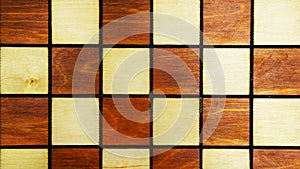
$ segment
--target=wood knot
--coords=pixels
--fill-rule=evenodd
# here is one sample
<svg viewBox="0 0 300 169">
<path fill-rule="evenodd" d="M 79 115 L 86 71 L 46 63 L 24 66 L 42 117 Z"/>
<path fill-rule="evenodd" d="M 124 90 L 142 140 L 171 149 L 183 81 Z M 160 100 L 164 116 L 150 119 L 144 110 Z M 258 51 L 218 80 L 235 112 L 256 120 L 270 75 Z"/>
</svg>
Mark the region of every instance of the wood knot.
<svg viewBox="0 0 300 169">
<path fill-rule="evenodd" d="M 38 81 L 38 80 L 34 78 L 28 78 L 30 79 L 26 79 L 25 83 L 31 85 L 36 85 Z"/>
</svg>

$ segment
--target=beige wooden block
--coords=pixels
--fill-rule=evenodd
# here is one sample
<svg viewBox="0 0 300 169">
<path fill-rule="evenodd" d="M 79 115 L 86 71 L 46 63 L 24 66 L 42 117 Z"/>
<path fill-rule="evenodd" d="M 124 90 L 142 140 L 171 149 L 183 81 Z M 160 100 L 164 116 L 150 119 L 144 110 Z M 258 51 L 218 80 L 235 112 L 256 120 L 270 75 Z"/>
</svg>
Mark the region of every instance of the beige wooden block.
<svg viewBox="0 0 300 169">
<path fill-rule="evenodd" d="M 98 103 L 98 99 L 92 98 L 76 98 L 74 101 L 73 98 L 52 98 L 52 141 L 54 145 L 99 145 L 99 118 Z"/>
<path fill-rule="evenodd" d="M 99 39 L 99 0 L 52 0 L 52 39 L 54 44 L 97 44 Z"/>
<path fill-rule="evenodd" d="M 203 168 L 206 169 L 248 169 L 250 168 L 249 159 L 249 150 L 239 149 L 204 149 L 203 152 Z"/>
<path fill-rule="evenodd" d="M 32 48 L 22 47 L 18 48 L 12 47 L 2 47 L 1 50 L 1 93 L 4 94 L 46 94 L 48 91 L 48 48 Z"/>
<path fill-rule="evenodd" d="M 48 167 L 48 150 L 46 149 L 1 149 L 1 169 L 47 169 Z"/>
<path fill-rule="evenodd" d="M 190 44 L 195 45 L 199 44 L 200 7 L 200 0 L 184 0 L 186 1 L 178 0 L 154 0 L 153 9 L 154 7 L 154 22 L 153 20 L 154 28 L 154 44 Z M 160 14 L 166 15 L 170 15 L 172 17 L 165 16 L 161 16 Z"/>
<path fill-rule="evenodd" d="M 154 98 L 153 117 L 153 133 L 154 137 L 153 140 L 155 145 L 199 145 L 199 99 L 195 98 Z"/>
<path fill-rule="evenodd" d="M 249 86 L 250 66 L 250 62 L 249 49 L 229 49 L 204 49 L 204 57 L 203 59 L 204 63 L 203 82 L 203 86 L 204 94 L 249 94 Z"/>
<path fill-rule="evenodd" d="M 254 99 L 254 126 L 253 131 L 254 131 L 253 135 L 254 145 L 275 146 L 300 146 L 300 99 Z"/>
<path fill-rule="evenodd" d="M 300 42 L 300 0 L 256 0 L 254 4 L 255 4 L 254 17 L 254 43 L 257 45 L 298 45 Z"/>
<path fill-rule="evenodd" d="M 116 168 L 125 168 L 144 169 L 148 169 L 150 168 L 149 151 L 150 150 L 142 149 L 104 149 L 103 152 L 103 168 L 107 168 L 111 169 Z"/>
<path fill-rule="evenodd" d="M 149 49 L 124 48 L 113 48 L 109 50 L 104 48 L 103 54 L 104 58 L 103 59 L 103 92 L 106 94 L 149 94 L 149 84 L 150 86 L 149 77 L 149 66 L 150 62 Z"/>
</svg>

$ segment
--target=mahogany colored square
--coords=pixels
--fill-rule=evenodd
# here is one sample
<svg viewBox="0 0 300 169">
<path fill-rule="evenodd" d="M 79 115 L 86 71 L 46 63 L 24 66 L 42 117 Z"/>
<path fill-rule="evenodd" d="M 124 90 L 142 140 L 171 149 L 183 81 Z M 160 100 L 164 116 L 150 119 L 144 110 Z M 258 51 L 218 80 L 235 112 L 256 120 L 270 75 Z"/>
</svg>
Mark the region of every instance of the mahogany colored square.
<svg viewBox="0 0 300 169">
<path fill-rule="evenodd" d="M 249 145 L 249 99 L 227 98 L 228 99 L 218 98 L 211 98 L 213 99 L 208 98 L 203 100 L 203 133 L 204 145 L 227 146 L 234 146 Z M 222 105 L 222 104 L 224 104 L 224 110 Z"/>
<path fill-rule="evenodd" d="M 158 169 L 172 168 L 173 169 L 199 169 L 200 164 L 199 155 L 199 149 L 171 149 L 166 151 L 165 149 L 154 149 L 153 154 L 154 152 L 153 163 L 153 168 Z"/>
<path fill-rule="evenodd" d="M 0 12 L 0 21 L 1 43 L 14 44 L 48 44 L 48 0 L 1 0 Z"/>
<path fill-rule="evenodd" d="M 231 0 L 227 1 L 221 0 L 204 0 L 204 36 L 209 40 L 205 43 L 210 43 L 214 45 L 237 44 L 250 44 L 250 6 L 251 2 L 247 0 Z"/>
<path fill-rule="evenodd" d="M 52 149 L 52 169 L 84 169 L 82 168 L 89 169 L 98 169 L 99 167 L 99 149 L 95 148 L 54 148 L 56 149 Z"/>
<path fill-rule="evenodd" d="M 200 59 L 198 54 L 199 50 L 198 49 L 184 48 L 155 48 L 154 51 L 154 89 L 155 89 L 154 93 L 157 94 L 162 91 L 166 94 L 199 94 L 199 68 L 200 66 L 199 61 Z"/>
<path fill-rule="evenodd" d="M 9 98 L 3 97 L 5 98 L 1 98 L 1 130 L 0 128 L 1 136 L 1 145 L 48 145 L 48 98 L 19 98 L 13 97 Z"/>
<path fill-rule="evenodd" d="M 120 0 L 103 0 L 103 40 L 105 44 L 150 44 L 150 35 L 149 37 L 150 30 L 150 0 L 138 0 L 140 1 L 132 0 L 126 0 L 128 1 Z M 139 12 L 139 15 L 127 17 L 129 15 L 138 14 Z M 126 17 L 120 20 L 114 21 L 122 17 Z M 145 13 L 141 15 L 140 13 Z"/>
<path fill-rule="evenodd" d="M 149 99 L 147 98 L 103 98 L 103 120 L 102 124 L 103 128 L 103 145 L 148 145 L 150 140 L 149 141 L 150 133 L 150 116 L 149 112 L 150 106 Z"/>
<path fill-rule="evenodd" d="M 295 95 L 300 95 L 300 61 L 299 57 L 300 53 L 300 49 L 294 49 L 255 49 L 254 54 L 254 90 L 255 94 L 262 94 Z"/>
<path fill-rule="evenodd" d="M 99 51 L 97 48 L 53 48 L 52 55 L 52 92 L 55 94 L 99 94 Z M 76 64 L 76 69 L 74 68 Z"/>
</svg>

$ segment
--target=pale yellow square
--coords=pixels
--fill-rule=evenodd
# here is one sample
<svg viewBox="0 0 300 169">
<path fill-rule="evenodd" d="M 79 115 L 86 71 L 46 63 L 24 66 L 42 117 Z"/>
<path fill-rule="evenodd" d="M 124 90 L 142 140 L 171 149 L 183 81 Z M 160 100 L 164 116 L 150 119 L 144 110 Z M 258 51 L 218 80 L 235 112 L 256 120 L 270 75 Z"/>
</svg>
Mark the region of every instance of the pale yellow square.
<svg viewBox="0 0 300 169">
<path fill-rule="evenodd" d="M 203 152 L 203 169 L 248 169 L 250 168 L 249 159 L 249 150 L 235 149 L 204 149 Z"/>
<path fill-rule="evenodd" d="M 99 0 L 52 0 L 52 39 L 54 44 L 98 44 L 99 38 Z"/>
<path fill-rule="evenodd" d="M 221 49 L 204 49 L 203 66 L 204 66 L 203 79 L 203 89 L 204 94 L 220 94 L 218 95 L 227 94 L 232 95 L 236 94 L 241 95 L 245 94 L 245 95 L 249 94 L 250 60 L 250 49 L 233 49 L 225 48 Z"/>
<path fill-rule="evenodd" d="M 258 45 L 300 45 L 300 0 L 255 0 L 254 15 L 254 43 Z"/>
<path fill-rule="evenodd" d="M 254 141 L 254 145 L 261 146 L 259 145 L 268 146 L 300 146 L 300 99 L 262 99 L 258 98 L 254 100 L 254 127 L 253 131 Z"/>
<path fill-rule="evenodd" d="M 149 94 L 149 84 L 150 86 L 149 77 L 149 70 L 150 62 L 149 49 L 125 48 L 113 48 L 111 49 L 104 49 L 103 54 L 103 92 L 106 94 Z"/>
<path fill-rule="evenodd" d="M 1 169 L 47 169 L 48 167 L 48 150 L 46 149 L 1 149 Z"/>
<path fill-rule="evenodd" d="M 92 98 L 53 98 L 52 101 L 52 143 L 55 145 L 99 145 L 99 118 L 98 99 Z"/>
<path fill-rule="evenodd" d="M 1 56 L 1 94 L 48 94 L 48 49 L 46 48 L 30 47 L 32 48 L 26 47 L 17 47 L 19 48 L 11 47 L 2 47 L 0 52 Z"/>
<path fill-rule="evenodd" d="M 144 149 L 104 149 L 103 152 L 103 168 L 125 168 L 144 169 L 148 169 L 150 168 L 149 151 L 150 150 Z"/>
<path fill-rule="evenodd" d="M 199 145 L 199 99 L 195 98 L 154 98 L 153 117 L 153 134 L 154 136 L 153 141 L 155 145 Z"/>
</svg>

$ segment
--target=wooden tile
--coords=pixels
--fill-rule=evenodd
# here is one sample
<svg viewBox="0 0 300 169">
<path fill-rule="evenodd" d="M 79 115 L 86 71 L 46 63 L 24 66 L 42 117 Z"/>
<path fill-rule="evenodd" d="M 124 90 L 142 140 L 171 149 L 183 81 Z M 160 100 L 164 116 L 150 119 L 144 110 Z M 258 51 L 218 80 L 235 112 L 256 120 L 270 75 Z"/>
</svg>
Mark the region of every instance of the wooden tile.
<svg viewBox="0 0 300 169">
<path fill-rule="evenodd" d="M 106 145 L 149 145 L 150 141 L 149 136 L 150 138 L 150 116 L 149 111 L 150 107 L 149 98 L 129 98 L 131 99 L 123 98 L 103 98 L 103 116 L 104 118 L 102 122 L 103 129 L 102 133 L 103 137 L 103 144 Z"/>
<path fill-rule="evenodd" d="M 204 149 L 203 152 L 203 168 L 208 169 L 216 169 L 214 168 L 223 169 L 229 169 L 227 168 L 234 169 L 248 169 L 250 168 L 249 159 L 249 150 L 245 149 Z"/>
<path fill-rule="evenodd" d="M 2 169 L 21 169 L 25 168 L 36 169 L 47 169 L 48 167 L 48 150 L 46 149 L 1 149 L 1 160 L 0 160 Z"/>
<path fill-rule="evenodd" d="M 154 44 L 184 44 L 195 45 L 199 44 L 199 40 L 200 30 L 199 32 L 200 24 L 200 0 L 189 0 L 185 1 L 179 0 L 153 0 L 153 7 L 154 15 L 153 19 L 154 33 Z M 185 42 L 181 41 L 184 40 Z"/>
<path fill-rule="evenodd" d="M 104 58 L 103 59 L 103 92 L 106 94 L 148 94 L 149 92 L 150 79 L 149 76 L 149 67 L 150 63 L 149 49 L 135 48 L 113 48 L 111 49 L 104 49 L 103 54 Z M 134 65 L 131 64 L 134 63 Z"/>
<path fill-rule="evenodd" d="M 224 106 L 224 109 L 220 109 L 215 106 L 219 104 L 225 100 L 221 99 L 213 98 L 215 99 L 203 99 L 203 125 L 207 126 L 203 131 L 203 138 L 209 138 L 202 144 L 206 145 L 227 146 L 234 146 L 249 145 L 249 99 L 227 98 Z M 216 125 L 217 126 L 211 136 L 209 131 L 213 130 Z M 217 118 L 221 115 L 221 119 Z"/>
<path fill-rule="evenodd" d="M 200 165 L 198 164 L 200 163 L 199 156 L 199 149 L 172 149 L 165 152 L 164 151 L 166 150 L 160 149 L 154 149 L 154 154 L 158 154 L 153 157 L 153 168 L 158 169 L 172 168 L 175 169 L 199 169 Z"/>
<path fill-rule="evenodd" d="M 71 1 L 67 0 L 52 0 L 52 39 L 54 44 L 98 44 L 99 40 L 99 0 L 75 0 Z"/>
<path fill-rule="evenodd" d="M 286 1 L 280 0 L 256 0 L 254 4 L 254 43 L 258 45 L 298 45 L 300 42 L 300 1 L 296 0 L 290 0 Z"/>
<path fill-rule="evenodd" d="M 80 169 L 84 168 L 91 169 L 98 169 L 99 167 L 99 149 L 91 148 L 86 149 L 82 148 L 60 148 L 56 149 L 52 149 L 52 169 Z"/>
<path fill-rule="evenodd" d="M 300 151 L 298 150 L 274 150 L 270 149 L 272 150 L 255 150 L 254 153 L 254 169 L 258 169 L 262 168 L 266 169 L 281 168 L 299 168 L 300 166 Z"/>
<path fill-rule="evenodd" d="M 300 99 L 254 99 L 254 122 L 253 135 L 254 145 L 275 146 L 299 146 L 300 144 Z"/>
<path fill-rule="evenodd" d="M 1 93 L 4 94 L 48 94 L 48 53 L 47 48 L 32 48 L 22 47 L 18 48 L 12 47 L 2 47 L 0 53 L 1 51 Z"/>
<path fill-rule="evenodd" d="M 98 133 L 99 129 L 99 119 L 98 100 L 94 98 L 78 98 L 75 100 L 72 98 L 52 98 L 52 141 L 53 145 L 98 145 L 99 139 L 98 141 L 99 135 Z M 84 118 L 82 116 L 84 112 Z M 83 124 L 89 124 L 87 125 Z"/>
<path fill-rule="evenodd" d="M 154 51 L 154 77 L 153 75 L 154 83 L 154 89 L 160 90 L 166 94 L 199 94 L 199 66 L 200 68 L 199 61 L 200 57 L 199 56 L 199 49 L 181 48 L 155 48 Z"/>
<path fill-rule="evenodd" d="M 204 0 L 204 32 L 205 40 L 207 44 L 225 45 L 232 44 L 232 45 L 237 44 L 249 44 L 250 42 L 250 1 L 246 0 L 231 0 L 227 1 L 219 0 Z"/>
<path fill-rule="evenodd" d="M 48 0 L 18 0 L 20 1 L 12 0 L 1 0 L 0 12 L 0 30 L 1 34 L 0 38 L 2 43 L 11 44 L 48 44 Z"/>
<path fill-rule="evenodd" d="M 150 12 L 150 0 L 141 0 L 137 1 L 133 0 L 103 0 L 103 25 L 104 23 L 103 32 L 103 38 L 104 43 L 109 44 L 116 44 L 118 41 L 118 44 L 150 44 L 150 35 L 149 37 L 150 29 L 150 14 L 145 14 Z M 127 17 L 129 15 L 133 15 L 134 14 L 139 14 L 139 15 Z M 126 17 L 116 21 L 114 21 L 122 17 Z M 126 37 L 130 35 L 135 35 L 130 37 Z M 146 13 L 141 15 L 140 13 Z M 105 25 L 110 23 L 110 25 Z M 139 33 L 143 32 L 143 34 Z"/>
<path fill-rule="evenodd" d="M 103 168 L 131 168 L 144 169 L 148 169 L 150 168 L 149 151 L 148 149 L 104 149 L 103 152 L 103 157 L 102 161 L 103 165 Z"/>
<path fill-rule="evenodd" d="M 299 57 L 300 53 L 300 49 L 255 49 L 254 56 L 254 90 L 255 94 L 265 94 L 296 95 L 300 95 L 300 62 Z"/>
<path fill-rule="evenodd" d="M 204 68 L 203 77 L 203 89 L 204 94 L 227 94 L 232 95 L 236 94 L 238 95 L 245 94 L 245 95 L 249 94 L 249 88 L 250 66 L 250 62 L 249 49 L 228 49 L 222 48 L 224 49 L 205 49 L 204 52 L 203 64 Z"/>
<path fill-rule="evenodd" d="M 199 145 L 199 99 L 195 98 L 165 98 L 167 99 L 161 98 L 154 98 L 153 109 L 153 137 L 154 135 L 153 141 L 155 145 Z"/>
<path fill-rule="evenodd" d="M 77 94 L 99 94 L 99 71 L 98 67 L 99 63 L 99 50 L 96 48 L 53 48 L 52 55 L 52 92 L 55 94 L 74 94 L 74 92 Z M 76 72 L 74 69 L 76 64 L 77 66 Z M 73 81 L 75 77 L 77 80 Z M 73 75 L 76 74 L 76 76 Z M 71 84 L 74 83 L 74 85 Z"/>
<path fill-rule="evenodd" d="M 48 98 L 17 98 L 13 97 L 7 98 L 3 97 L 1 100 L 1 130 L 0 128 L 1 136 L 1 145 L 48 145 Z"/>
</svg>

